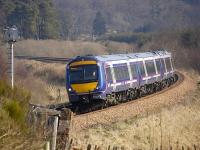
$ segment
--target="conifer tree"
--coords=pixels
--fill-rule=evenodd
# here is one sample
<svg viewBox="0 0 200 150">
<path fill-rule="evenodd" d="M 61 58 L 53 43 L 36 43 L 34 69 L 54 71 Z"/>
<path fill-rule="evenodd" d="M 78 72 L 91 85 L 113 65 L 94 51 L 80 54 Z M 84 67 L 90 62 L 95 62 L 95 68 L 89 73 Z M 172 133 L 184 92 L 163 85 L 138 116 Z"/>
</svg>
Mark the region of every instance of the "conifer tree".
<svg viewBox="0 0 200 150">
<path fill-rule="evenodd" d="M 96 16 L 93 22 L 93 34 L 96 35 L 100 36 L 101 35 L 105 33 L 106 31 L 106 24 L 104 19 L 101 13 L 102 12 L 98 12 L 97 11 Z"/>
</svg>

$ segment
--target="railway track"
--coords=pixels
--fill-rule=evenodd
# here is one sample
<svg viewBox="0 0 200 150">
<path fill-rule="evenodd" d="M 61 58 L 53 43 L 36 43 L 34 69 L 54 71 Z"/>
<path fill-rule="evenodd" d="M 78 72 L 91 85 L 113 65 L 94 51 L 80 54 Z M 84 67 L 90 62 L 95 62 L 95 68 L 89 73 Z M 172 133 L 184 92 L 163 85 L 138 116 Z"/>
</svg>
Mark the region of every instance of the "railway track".
<svg viewBox="0 0 200 150">
<path fill-rule="evenodd" d="M 178 72 L 176 73 L 178 76 L 178 80 L 173 84 L 169 87 L 165 88 L 164 89 L 160 91 L 146 96 L 132 100 L 122 103 L 120 103 L 120 104 L 105 108 L 98 110 L 85 113 L 76 115 L 75 113 L 75 117 L 80 117 L 96 113 L 100 113 L 104 111 L 106 111 L 110 109 L 116 108 L 120 106 L 127 105 L 129 105 L 135 102 L 136 101 L 140 101 L 142 99 L 147 99 L 163 93 L 173 88 L 174 88 L 183 82 L 184 78 L 184 75 Z"/>
<path fill-rule="evenodd" d="M 36 56 L 28 56 L 20 55 L 16 55 L 15 58 L 18 59 L 32 60 L 44 62 L 53 63 L 62 63 L 66 64 L 66 62 L 68 62 L 72 59 L 70 58 L 62 58 L 58 57 L 60 58 L 56 57 L 46 57 L 38 56 L 40 57 Z"/>
</svg>

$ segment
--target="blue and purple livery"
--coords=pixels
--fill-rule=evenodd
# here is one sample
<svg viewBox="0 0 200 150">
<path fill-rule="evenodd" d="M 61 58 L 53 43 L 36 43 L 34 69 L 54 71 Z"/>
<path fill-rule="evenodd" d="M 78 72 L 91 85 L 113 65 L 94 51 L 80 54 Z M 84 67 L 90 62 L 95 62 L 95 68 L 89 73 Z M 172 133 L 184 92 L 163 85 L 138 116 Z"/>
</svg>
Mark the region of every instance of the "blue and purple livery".
<svg viewBox="0 0 200 150">
<path fill-rule="evenodd" d="M 174 74 L 175 70 L 172 61 L 171 53 L 164 51 L 156 51 L 154 52 L 137 53 L 125 54 L 105 55 L 99 56 L 79 56 L 71 60 L 67 66 L 66 71 L 66 87 L 68 94 L 70 102 L 74 103 L 82 101 L 91 101 L 95 99 L 99 99 L 107 101 L 120 101 L 124 99 L 131 98 L 139 94 L 155 90 L 155 88 L 169 84 L 174 80 Z"/>
</svg>

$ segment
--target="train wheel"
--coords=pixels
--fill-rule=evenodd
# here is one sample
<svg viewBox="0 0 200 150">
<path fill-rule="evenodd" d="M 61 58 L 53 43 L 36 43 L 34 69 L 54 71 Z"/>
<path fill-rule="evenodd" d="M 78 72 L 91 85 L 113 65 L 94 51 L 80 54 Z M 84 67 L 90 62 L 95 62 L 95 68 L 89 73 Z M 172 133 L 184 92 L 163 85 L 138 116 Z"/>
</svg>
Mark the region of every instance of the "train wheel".
<svg viewBox="0 0 200 150">
<path fill-rule="evenodd" d="M 129 92 L 129 98 L 127 99 L 131 100 L 135 98 L 135 94 L 136 95 L 134 90 L 132 88 Z"/>
<path fill-rule="evenodd" d="M 116 93 L 115 101 L 116 100 L 118 102 L 122 101 L 121 100 L 121 98 L 120 93 Z"/>
</svg>

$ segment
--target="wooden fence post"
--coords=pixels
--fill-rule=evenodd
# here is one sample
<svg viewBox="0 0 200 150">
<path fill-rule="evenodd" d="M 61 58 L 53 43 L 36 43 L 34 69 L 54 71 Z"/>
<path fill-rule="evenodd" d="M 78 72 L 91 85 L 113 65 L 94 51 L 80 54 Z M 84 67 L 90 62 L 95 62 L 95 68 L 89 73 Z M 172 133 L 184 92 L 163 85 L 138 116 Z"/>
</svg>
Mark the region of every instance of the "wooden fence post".
<svg viewBox="0 0 200 150">
<path fill-rule="evenodd" d="M 194 150 L 197 150 L 195 143 L 194 145 Z"/>
<path fill-rule="evenodd" d="M 57 135 L 58 121 L 58 116 L 55 116 L 54 120 L 53 129 L 52 143 L 52 148 L 50 149 L 55 150 L 56 150 L 56 143 Z"/>
<path fill-rule="evenodd" d="M 45 150 L 50 150 L 50 142 L 48 140 L 45 145 Z"/>
<path fill-rule="evenodd" d="M 184 146 L 182 146 L 182 150 L 184 150 Z"/>
<path fill-rule="evenodd" d="M 108 147 L 108 150 L 110 150 L 110 144 Z"/>
</svg>

